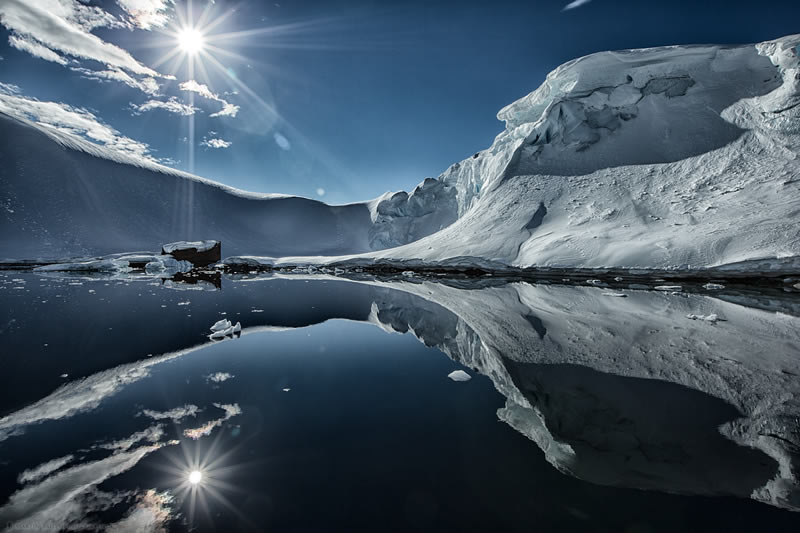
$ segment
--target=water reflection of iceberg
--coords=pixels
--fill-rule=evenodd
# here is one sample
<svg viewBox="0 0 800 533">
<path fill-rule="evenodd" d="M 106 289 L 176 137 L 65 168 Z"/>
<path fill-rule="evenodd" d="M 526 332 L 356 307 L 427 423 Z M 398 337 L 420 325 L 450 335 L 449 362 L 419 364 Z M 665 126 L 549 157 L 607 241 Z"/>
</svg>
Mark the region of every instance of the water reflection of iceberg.
<svg viewBox="0 0 800 533">
<path fill-rule="evenodd" d="M 259 307 L 266 311 L 251 316 L 243 335 L 288 327 L 300 327 L 332 318 L 346 318 L 370 322 L 389 332 L 409 332 L 462 364 L 489 377 L 506 399 L 506 406 L 498 412 L 500 418 L 535 442 L 558 470 L 594 483 L 693 494 L 726 494 L 752 498 L 784 508 L 800 509 L 797 466 L 800 361 L 794 357 L 800 344 L 800 324 L 794 304 L 777 296 L 759 300 L 742 293 L 672 294 L 625 290 L 626 298 L 609 298 L 599 288 L 498 282 L 446 284 L 422 281 L 354 282 L 326 280 L 327 290 L 318 290 L 319 308 L 315 314 L 285 306 L 295 287 L 306 295 L 323 281 L 310 278 L 292 281 L 270 278 L 265 283 L 283 283 L 284 299 L 259 299 Z M 115 367 L 65 385 L 36 403 L 0 418 L 0 441 L 21 433 L 29 425 L 89 412 L 122 388 L 147 376 L 154 365 L 185 356 L 211 343 L 167 353 L 159 349 L 162 338 L 153 337 L 151 351 L 163 355 Z M 687 314 L 716 314 L 726 321 L 715 324 L 687 319 Z M 229 312 L 249 310 L 250 301 L 231 299 L 226 303 Z M 351 296 L 340 306 L 342 294 Z"/>
<path fill-rule="evenodd" d="M 784 508 L 800 510 L 800 491 L 797 480 L 800 401 L 800 361 L 796 357 L 800 339 L 800 322 L 793 301 L 776 296 L 760 300 L 741 294 L 722 294 L 720 299 L 698 294 L 675 295 L 627 290 L 627 298 L 606 298 L 601 289 L 514 283 L 472 290 L 437 283 L 391 283 L 392 287 L 426 300 L 426 305 L 398 306 L 399 297 L 372 313 L 386 325 L 404 321 L 427 344 L 431 341 L 451 357 L 489 376 L 508 402 L 498 416 L 538 444 L 554 467 L 594 483 L 694 494 L 729 494 L 757 499 Z M 727 321 L 716 325 L 687 319 L 687 313 L 716 314 Z M 445 316 L 438 320 L 428 319 L 438 307 Z M 783 312 L 764 310 L 778 306 Z"/>
</svg>

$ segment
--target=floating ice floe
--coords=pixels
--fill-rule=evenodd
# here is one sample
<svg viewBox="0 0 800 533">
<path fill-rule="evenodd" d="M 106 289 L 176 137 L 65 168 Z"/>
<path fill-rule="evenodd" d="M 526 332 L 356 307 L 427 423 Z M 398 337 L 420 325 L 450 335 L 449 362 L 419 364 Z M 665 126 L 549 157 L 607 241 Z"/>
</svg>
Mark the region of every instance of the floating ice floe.
<svg viewBox="0 0 800 533">
<path fill-rule="evenodd" d="M 654 287 L 654 289 L 659 291 L 674 292 L 681 292 L 682 290 L 682 286 L 678 285 L 662 285 Z"/>
<path fill-rule="evenodd" d="M 234 326 L 229 319 L 222 319 L 211 326 L 210 329 L 212 332 L 209 336 L 210 339 L 219 339 L 236 334 L 241 332 L 241 323 L 237 322 Z"/>
<path fill-rule="evenodd" d="M 462 370 L 457 370 L 450 373 L 447 377 L 454 381 L 458 382 L 469 381 L 471 378 L 471 376 Z"/>
<path fill-rule="evenodd" d="M 104 259 L 85 261 L 53 264 L 36 267 L 32 270 L 39 272 L 56 272 L 61 271 L 84 272 L 126 272 L 130 270 L 128 262 L 123 260 Z"/>
<path fill-rule="evenodd" d="M 706 289 L 709 290 L 716 290 L 725 289 L 724 285 L 715 283 L 708 283 L 702 286 Z"/>
</svg>

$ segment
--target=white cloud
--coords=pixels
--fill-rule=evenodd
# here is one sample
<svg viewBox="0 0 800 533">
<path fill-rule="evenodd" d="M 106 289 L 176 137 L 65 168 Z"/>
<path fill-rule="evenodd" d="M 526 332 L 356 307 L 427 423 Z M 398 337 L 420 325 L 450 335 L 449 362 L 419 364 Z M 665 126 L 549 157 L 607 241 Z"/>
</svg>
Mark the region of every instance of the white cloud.
<svg viewBox="0 0 800 533">
<path fill-rule="evenodd" d="M 239 106 L 226 102 L 224 102 L 223 109 L 217 112 L 210 114 L 209 117 L 216 117 L 225 116 L 236 117 L 239 110 Z"/>
<path fill-rule="evenodd" d="M 0 418 L 0 442 L 10 437 L 23 433 L 26 426 L 42 423 L 49 420 L 58 420 L 95 409 L 104 399 L 114 395 L 127 385 L 138 381 L 148 376 L 150 367 L 175 359 L 201 348 L 205 345 L 198 345 L 194 347 L 173 352 L 102 371 L 80 380 L 63 385 L 48 396 L 19 410 Z M 1 82 L 0 87 L 6 87 Z"/>
<path fill-rule="evenodd" d="M 151 77 L 157 77 L 161 75 L 137 61 L 134 57 L 125 50 L 92 34 L 91 30 L 97 27 L 122 27 L 126 24 L 99 7 L 85 5 L 75 0 L 3 0 L 0 4 L 0 23 L 20 39 L 38 43 L 54 53 L 58 52 L 78 58 L 92 60 L 140 75 Z"/>
<path fill-rule="evenodd" d="M 74 460 L 74 455 L 68 455 L 51 460 L 41 464 L 34 468 L 23 471 L 18 477 L 18 483 L 23 484 L 38 480 L 49 475 Z"/>
<path fill-rule="evenodd" d="M 63 65 L 67 65 L 68 61 L 57 53 L 28 37 L 23 37 L 15 35 L 11 35 L 9 38 L 9 42 L 14 48 L 28 53 L 36 57 Z"/>
<path fill-rule="evenodd" d="M 117 81 L 139 90 L 149 95 L 157 95 L 159 91 L 159 86 L 155 79 L 151 77 L 147 77 L 139 79 L 133 77 L 121 69 L 110 68 L 106 70 L 99 71 L 81 67 L 70 67 L 73 71 L 78 72 L 88 79 L 103 81 Z"/>
<path fill-rule="evenodd" d="M 592 1 L 593 0 L 575 0 L 564 6 L 565 7 L 561 10 L 564 11 L 571 10 L 582 6 Z"/>
<path fill-rule="evenodd" d="M 217 372 L 206 376 L 206 381 L 212 381 L 216 383 L 220 383 L 225 381 L 234 377 L 235 376 L 231 374 L 226 372 Z"/>
<path fill-rule="evenodd" d="M 226 141 L 222 139 L 218 138 L 211 138 L 209 139 L 204 139 L 200 144 L 209 148 L 217 148 L 215 149 L 223 148 L 227 148 L 231 146 L 233 142 Z"/>
<path fill-rule="evenodd" d="M 118 5 L 127 13 L 130 24 L 142 29 L 148 30 L 165 26 L 169 19 L 168 10 L 172 0 L 117 0 Z"/>
<path fill-rule="evenodd" d="M 128 514 L 118 522 L 110 525 L 104 530 L 109 533 L 155 533 L 167 531 L 167 525 L 172 518 L 171 507 L 174 498 L 166 491 L 159 493 L 153 489 L 149 489 L 139 497 L 137 503 L 130 509 Z"/>
<path fill-rule="evenodd" d="M 83 504 L 82 499 L 98 485 L 110 478 L 128 471 L 147 455 L 167 445 L 177 444 L 177 440 L 135 448 L 126 452 L 116 453 L 102 459 L 84 463 L 62 470 L 34 485 L 28 485 L 12 494 L 0 510 L 0 522 L 10 530 L 41 530 L 43 524 L 54 531 L 68 529 L 68 525 L 83 515 Z"/>
<path fill-rule="evenodd" d="M 195 417 L 197 413 L 201 411 L 201 409 L 195 405 L 189 404 L 183 406 L 174 408 L 167 411 L 161 412 L 145 409 L 139 414 L 157 420 L 169 419 L 174 422 L 178 422 L 182 419 L 188 417 Z"/>
<path fill-rule="evenodd" d="M 162 425 L 156 425 L 148 427 L 144 430 L 137 432 L 126 438 L 94 446 L 93 449 L 103 449 L 115 451 L 127 451 L 135 445 L 144 440 L 154 443 L 159 441 L 164 435 L 164 431 Z"/>
<path fill-rule="evenodd" d="M 149 154 L 149 148 L 147 144 L 136 141 L 122 135 L 115 129 L 105 124 L 89 111 L 81 108 L 75 108 L 66 104 L 55 102 L 42 101 L 20 95 L 18 87 L 12 85 L 0 84 L 0 111 L 12 116 L 33 121 L 45 126 L 51 127 L 59 131 L 85 138 L 91 141 L 113 149 L 121 153 L 140 159 L 156 162 Z M 0 429 L 0 441 L 2 433 Z"/>
<path fill-rule="evenodd" d="M 213 429 L 221 425 L 229 419 L 242 413 L 242 411 L 238 404 L 227 404 L 213 403 L 214 406 L 225 411 L 225 415 L 220 418 L 212 420 L 197 428 L 189 429 L 185 429 L 183 433 L 186 437 L 196 440 L 211 433 Z"/>
<path fill-rule="evenodd" d="M 156 109 L 162 109 L 171 113 L 179 114 L 185 116 L 193 115 L 199 109 L 190 105 L 182 103 L 173 97 L 166 101 L 156 100 L 151 99 L 139 105 L 131 104 L 131 106 L 136 114 L 138 114 Z"/>
<path fill-rule="evenodd" d="M 235 117 L 239 110 L 239 106 L 230 103 L 211 91 L 205 84 L 201 84 L 194 80 L 189 80 L 184 82 L 180 83 L 179 88 L 184 91 L 192 92 L 196 93 L 205 98 L 216 101 L 223 104 L 223 107 L 220 111 L 210 114 L 209 117 L 213 117 L 226 116 Z"/>
</svg>

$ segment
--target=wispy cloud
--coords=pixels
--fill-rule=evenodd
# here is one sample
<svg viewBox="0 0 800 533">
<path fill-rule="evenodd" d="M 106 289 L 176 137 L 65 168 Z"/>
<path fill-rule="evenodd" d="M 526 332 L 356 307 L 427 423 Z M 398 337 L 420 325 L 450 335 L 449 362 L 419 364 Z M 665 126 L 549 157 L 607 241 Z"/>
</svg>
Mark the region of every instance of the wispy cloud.
<svg viewBox="0 0 800 533">
<path fill-rule="evenodd" d="M 564 6 L 565 7 L 561 10 L 564 11 L 571 10 L 582 6 L 592 1 L 593 0 L 575 0 Z"/>
<path fill-rule="evenodd" d="M 97 27 L 122 27 L 123 23 L 99 7 L 87 6 L 75 0 L 4 0 L 0 5 L 0 23 L 16 36 L 37 42 L 53 51 L 57 51 L 77 58 L 93 60 L 137 74 L 154 77 L 159 76 L 158 73 L 139 62 L 125 50 L 92 34 L 91 30 Z"/>
<path fill-rule="evenodd" d="M 124 10 L 127 15 L 128 22 L 132 25 L 141 29 L 148 30 L 165 26 L 169 19 L 169 10 L 172 0 L 117 0 L 118 5 Z"/>
<path fill-rule="evenodd" d="M 115 129 L 104 123 L 97 117 L 86 109 L 76 108 L 59 102 L 43 101 L 21 95 L 18 87 L 8 84 L 0 84 L 0 111 L 11 116 L 28 120 L 53 128 L 59 131 L 78 136 L 113 149 L 121 153 L 140 159 L 156 162 L 158 161 L 149 155 L 150 150 L 147 144 L 136 141 L 121 134 Z M 3 433 L 0 429 L 0 441 Z"/>
<path fill-rule="evenodd" d="M 168 445 L 178 444 L 176 440 L 134 448 L 128 451 L 113 454 L 98 460 L 86 462 L 61 470 L 35 484 L 29 484 L 13 493 L 0 509 L 0 521 L 11 530 L 41 530 L 44 523 L 48 529 L 63 531 L 74 529 L 70 525 L 82 516 L 83 499 L 98 485 L 110 478 L 128 471 L 147 455 Z"/>
<path fill-rule="evenodd" d="M 220 111 L 213 113 L 208 116 L 213 117 L 218 117 L 225 116 L 236 117 L 239 110 L 239 106 L 224 101 L 223 107 Z"/>
<path fill-rule="evenodd" d="M 173 97 L 165 101 L 152 99 L 147 101 L 142 104 L 131 104 L 131 108 L 133 109 L 135 114 L 139 114 L 157 109 L 161 109 L 173 113 L 185 116 L 193 115 L 199 109 L 190 105 L 182 103 Z"/>
<path fill-rule="evenodd" d="M 11 35 L 9 38 L 9 44 L 18 50 L 26 52 L 36 57 L 63 65 L 67 65 L 68 61 L 57 53 L 29 37 L 25 36 Z"/>
<path fill-rule="evenodd" d="M 152 419 L 159 420 L 169 419 L 177 423 L 182 419 L 188 417 L 194 417 L 203 409 L 201 409 L 195 405 L 189 404 L 183 405 L 185 406 L 178 407 L 162 412 L 145 409 L 140 414 Z"/>
<path fill-rule="evenodd" d="M 172 508 L 173 498 L 168 491 L 159 493 L 153 489 L 149 489 L 139 496 L 136 504 L 131 507 L 127 515 L 118 522 L 112 524 L 105 530 L 109 533 L 127 533 L 131 532 L 144 533 L 157 533 L 167 531 L 167 526 L 172 516 Z"/>
<path fill-rule="evenodd" d="M 164 435 L 164 428 L 160 425 L 155 425 L 149 427 L 144 430 L 135 433 L 128 437 L 110 442 L 97 445 L 92 447 L 92 449 L 103 449 L 115 451 L 127 451 L 137 444 L 142 441 L 146 441 L 154 443 L 160 440 Z"/>
<path fill-rule="evenodd" d="M 71 67 L 72 70 L 79 73 L 85 78 L 100 81 L 117 81 L 139 90 L 151 96 L 159 94 L 159 86 L 156 80 L 152 77 L 138 78 L 133 77 L 121 69 L 112 68 L 99 71 L 81 67 Z"/>
<path fill-rule="evenodd" d="M 221 425 L 229 419 L 242 413 L 240 406 L 236 403 L 232 404 L 227 404 L 213 403 L 214 406 L 224 411 L 225 415 L 220 418 L 212 420 L 197 428 L 189 429 L 185 429 L 183 433 L 186 437 L 196 440 L 211 433 L 213 429 Z"/>
<path fill-rule="evenodd" d="M 38 480 L 49 475 L 58 470 L 67 464 L 73 461 L 74 457 L 72 454 L 51 460 L 41 464 L 34 468 L 23 471 L 18 477 L 18 483 L 23 484 Z"/>
<path fill-rule="evenodd" d="M 208 138 L 203 140 L 200 144 L 205 147 L 219 149 L 223 148 L 227 148 L 231 146 L 232 142 L 228 141 L 218 138 Z"/>
<path fill-rule="evenodd" d="M 187 91 L 196 93 L 203 97 L 223 104 L 223 108 L 219 111 L 211 114 L 208 116 L 213 117 L 226 116 L 235 117 L 239 110 L 239 106 L 230 103 L 218 95 L 214 93 L 204 84 L 199 83 L 194 80 L 189 80 L 184 82 L 180 83 L 179 88 L 183 91 Z"/>
</svg>

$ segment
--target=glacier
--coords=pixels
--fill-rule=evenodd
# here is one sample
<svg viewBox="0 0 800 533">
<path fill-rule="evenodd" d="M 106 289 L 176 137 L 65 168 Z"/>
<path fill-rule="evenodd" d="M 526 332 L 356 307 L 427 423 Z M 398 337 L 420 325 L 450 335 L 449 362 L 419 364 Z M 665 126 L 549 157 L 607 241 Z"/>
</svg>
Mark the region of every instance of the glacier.
<svg viewBox="0 0 800 533">
<path fill-rule="evenodd" d="M 405 270 L 421 264 L 521 268 L 724 269 L 728 271 L 796 273 L 800 270 L 800 234 L 798 230 L 800 171 L 800 34 L 744 46 L 700 45 L 603 52 L 576 59 L 555 69 L 538 89 L 500 110 L 498 117 L 506 126 L 490 147 L 450 167 L 436 179 L 427 178 L 411 192 L 388 193 L 371 201 L 335 206 L 305 198 L 247 193 L 202 178 L 119 154 L 0 107 L 0 158 L 0 259 L 23 260 L 85 257 L 125 251 L 158 249 L 165 241 L 220 239 L 225 256 L 248 256 L 239 263 L 265 266 L 330 264 L 343 265 L 398 264 Z"/>
</svg>

